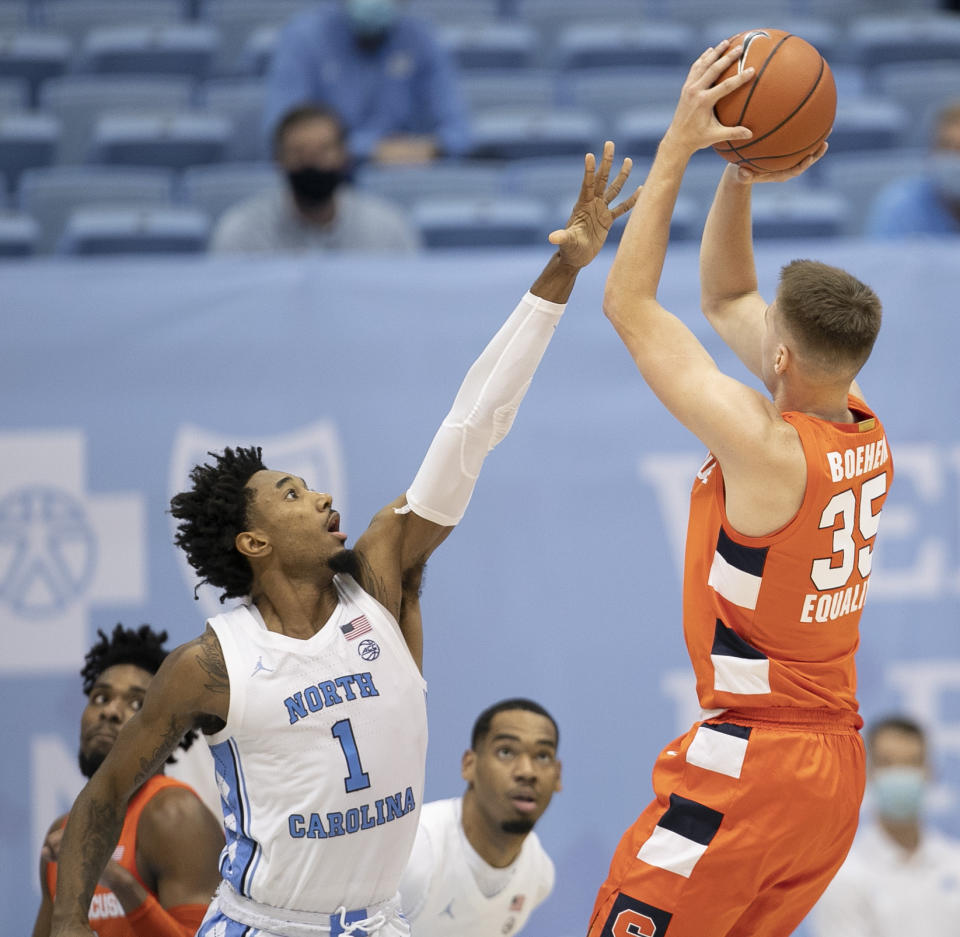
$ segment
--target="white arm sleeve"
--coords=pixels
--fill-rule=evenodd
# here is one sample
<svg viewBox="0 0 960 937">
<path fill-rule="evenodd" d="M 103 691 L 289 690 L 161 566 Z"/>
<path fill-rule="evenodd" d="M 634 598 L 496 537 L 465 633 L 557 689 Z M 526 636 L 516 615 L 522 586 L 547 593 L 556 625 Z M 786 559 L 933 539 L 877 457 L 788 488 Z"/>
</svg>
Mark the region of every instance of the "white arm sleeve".
<svg viewBox="0 0 960 937">
<path fill-rule="evenodd" d="M 528 292 L 467 373 L 452 407 L 440 427 L 417 474 L 406 495 L 408 508 L 420 516 L 442 526 L 455 526 L 464 514 L 485 456 L 505 437 L 565 307 L 539 298 Z"/>
</svg>

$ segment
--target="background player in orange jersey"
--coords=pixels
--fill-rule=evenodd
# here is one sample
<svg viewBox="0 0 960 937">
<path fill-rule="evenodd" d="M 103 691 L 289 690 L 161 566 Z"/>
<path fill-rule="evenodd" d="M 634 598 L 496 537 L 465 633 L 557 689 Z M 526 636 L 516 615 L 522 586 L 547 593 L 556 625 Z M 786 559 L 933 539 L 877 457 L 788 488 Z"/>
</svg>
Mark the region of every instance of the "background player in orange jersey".
<svg viewBox="0 0 960 937">
<path fill-rule="evenodd" d="M 195 933 L 219 880 L 218 857 L 225 841 L 218 822 L 188 786 L 158 774 L 149 779 L 131 799 L 118 846 L 101 877 L 89 911 L 90 925 L 100 937 L 188 937 Z M 111 750 L 121 727 L 140 709 L 148 686 L 167 653 L 163 646 L 167 632 L 154 632 L 147 624 L 132 630 L 118 624 L 109 638 L 100 630 L 100 640 L 88 652 L 81 675 L 88 700 L 81 717 L 79 763 L 84 777 L 91 778 Z M 42 900 L 32 937 L 48 937 L 51 930 L 52 899 L 56 888 L 57 860 L 66 815 L 54 821 L 43 845 L 40 873 Z"/>
<path fill-rule="evenodd" d="M 656 301 L 675 200 L 689 159 L 695 151 L 721 141 L 747 139 L 751 131 L 718 124 L 714 103 L 753 77 L 749 68 L 714 87 L 714 82 L 741 52 L 724 41 L 694 62 L 609 274 L 603 306 L 653 392 L 710 450 L 693 484 L 684 573 L 684 630 L 704 717 L 662 752 L 653 771 L 655 798 L 622 838 L 596 902 L 590 937 L 665 937 L 785 937 L 792 932 L 840 866 L 855 832 L 864 780 L 864 754 L 855 691 L 854 655 L 879 515 L 893 473 L 883 428 L 864 402 L 854 379 L 871 351 L 880 323 L 880 304 L 873 291 L 842 270 L 809 261 L 795 261 L 783 269 L 775 300 L 769 306 L 758 293 L 751 239 L 751 183 L 791 179 L 824 155 L 825 146 L 790 171 L 758 176 L 732 165 L 725 170 L 704 230 L 701 251 L 702 307 L 719 334 L 766 387 L 770 397 L 723 374 L 690 330 Z"/>
</svg>

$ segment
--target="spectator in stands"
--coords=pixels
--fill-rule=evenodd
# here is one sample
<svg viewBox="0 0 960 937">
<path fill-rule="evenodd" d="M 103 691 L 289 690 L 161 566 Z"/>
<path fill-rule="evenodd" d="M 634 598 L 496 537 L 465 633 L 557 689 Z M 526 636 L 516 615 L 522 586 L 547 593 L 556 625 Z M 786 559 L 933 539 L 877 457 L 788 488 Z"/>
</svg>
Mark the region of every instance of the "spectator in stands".
<svg viewBox="0 0 960 937">
<path fill-rule="evenodd" d="M 280 34 L 269 72 L 263 131 L 269 137 L 281 115 L 297 104 L 316 103 L 331 107 L 341 115 L 347 129 L 350 151 L 359 161 L 370 159 L 385 163 L 424 163 L 438 156 L 460 156 L 469 150 L 468 110 L 459 90 L 454 64 L 427 22 L 401 13 L 402 0 L 342 0 L 336 5 L 307 10 L 292 18 Z"/>
<path fill-rule="evenodd" d="M 866 234 L 873 237 L 890 238 L 914 235 L 960 235 L 960 101 L 954 101 L 939 113 L 936 123 L 929 172 L 924 175 L 896 180 L 881 190 L 871 208 L 866 225 Z"/>
<path fill-rule="evenodd" d="M 811 914 L 815 937 L 903 937 L 908 934 L 941 937 L 957 934 L 960 917 L 960 842 L 948 838 L 926 825 L 921 812 L 931 773 L 926 738 L 921 726 L 906 717 L 894 716 L 875 722 L 867 733 L 869 783 L 875 814 L 872 822 L 862 822 L 847 859 Z"/>
<path fill-rule="evenodd" d="M 413 252 L 420 246 L 419 235 L 396 206 L 373 195 L 355 190 L 348 181 L 350 159 L 341 122 L 334 112 L 323 107 L 308 105 L 295 108 L 283 116 L 274 134 L 274 160 L 286 183 L 257 195 L 228 210 L 216 226 L 209 245 L 213 252 L 298 251 L 312 250 L 343 251 L 367 250 Z"/>
</svg>

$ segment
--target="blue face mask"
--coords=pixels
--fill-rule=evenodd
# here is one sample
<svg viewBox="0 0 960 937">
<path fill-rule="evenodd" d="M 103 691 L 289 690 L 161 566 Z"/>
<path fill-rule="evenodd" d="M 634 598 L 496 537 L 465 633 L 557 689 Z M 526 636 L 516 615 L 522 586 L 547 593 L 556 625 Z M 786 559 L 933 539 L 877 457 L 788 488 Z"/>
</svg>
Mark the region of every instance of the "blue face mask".
<svg viewBox="0 0 960 937">
<path fill-rule="evenodd" d="M 876 770 L 872 778 L 871 785 L 874 802 L 878 814 L 885 819 L 895 821 L 915 820 L 919 815 L 924 801 L 927 785 L 925 772 L 920 768 L 909 766 L 896 766 Z"/>
<path fill-rule="evenodd" d="M 346 0 L 346 10 L 355 31 L 361 38 L 375 38 L 381 36 L 387 32 L 397 19 L 399 13 L 397 0 Z"/>
<path fill-rule="evenodd" d="M 960 151 L 943 149 L 934 151 L 931 155 L 930 164 L 930 171 L 936 187 L 943 196 L 950 201 L 960 203 Z"/>
</svg>

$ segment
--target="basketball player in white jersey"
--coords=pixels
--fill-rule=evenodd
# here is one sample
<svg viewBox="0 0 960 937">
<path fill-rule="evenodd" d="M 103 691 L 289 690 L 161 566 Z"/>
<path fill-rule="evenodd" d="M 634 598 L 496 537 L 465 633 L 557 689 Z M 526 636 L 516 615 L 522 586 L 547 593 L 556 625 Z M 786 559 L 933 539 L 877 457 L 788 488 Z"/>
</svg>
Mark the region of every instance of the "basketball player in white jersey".
<svg viewBox="0 0 960 937">
<path fill-rule="evenodd" d="M 127 724 L 106 761 L 77 798 L 62 841 L 53 937 L 90 937 L 86 913 L 95 884 L 115 845 L 128 796 L 157 768 L 191 726 L 204 729 L 215 757 L 227 842 L 221 861 L 222 881 L 199 932 L 202 937 L 352 935 L 401 937 L 410 931 L 398 908 L 397 886 L 414 841 L 422 796 L 427 733 L 419 615 L 401 629 L 403 598 L 417 595 L 423 564 L 463 515 L 486 453 L 503 438 L 559 320 L 580 268 L 595 258 L 613 221 L 629 209 L 636 195 L 610 208 L 630 173 L 629 159 L 608 187 L 614 144 L 606 143 L 599 169 L 588 153 L 581 192 L 566 229 L 550 234 L 551 243 L 563 242 L 519 305 L 471 368 L 408 491 L 378 513 L 350 551 L 329 494 L 312 491 L 303 479 L 262 465 L 259 449 L 229 449 L 191 472 L 192 489 L 173 497 L 171 511 L 179 521 L 176 539 L 201 579 L 246 602 L 210 620 L 204 634 L 172 652 L 152 682 L 142 708 Z"/>
<path fill-rule="evenodd" d="M 463 796 L 424 804 L 415 845 L 400 885 L 401 903 L 414 937 L 485 937 L 518 934 L 535 908 L 553 891 L 555 868 L 533 829 L 561 785 L 561 764 L 557 758 L 558 728 L 552 716 L 540 705 L 525 698 L 503 700 L 483 711 L 474 724 L 470 749 L 463 754 L 461 772 L 468 785 Z"/>
</svg>

